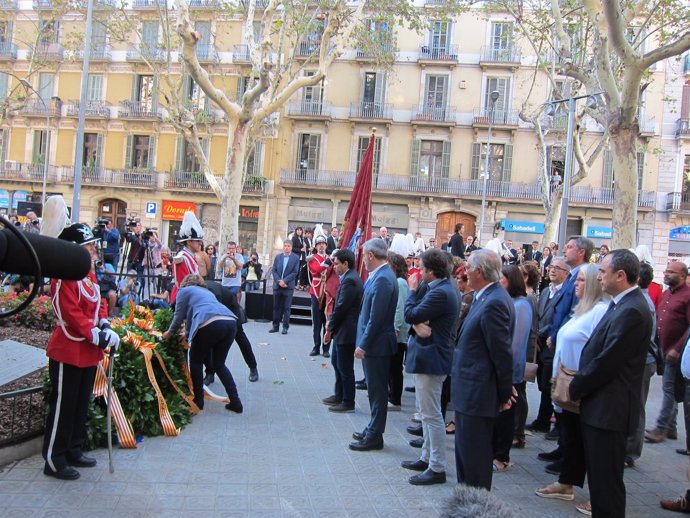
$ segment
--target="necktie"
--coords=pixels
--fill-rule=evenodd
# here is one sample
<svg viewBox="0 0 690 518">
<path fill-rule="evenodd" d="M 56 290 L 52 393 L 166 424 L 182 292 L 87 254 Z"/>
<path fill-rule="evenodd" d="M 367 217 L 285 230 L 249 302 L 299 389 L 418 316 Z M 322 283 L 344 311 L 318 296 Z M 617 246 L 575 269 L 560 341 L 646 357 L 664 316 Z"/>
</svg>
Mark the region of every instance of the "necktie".
<svg viewBox="0 0 690 518">
<path fill-rule="evenodd" d="M 615 305 L 616 305 L 615 301 L 612 300 L 609 305 L 608 308 L 607 312 L 612 310 L 615 309 Z"/>
</svg>

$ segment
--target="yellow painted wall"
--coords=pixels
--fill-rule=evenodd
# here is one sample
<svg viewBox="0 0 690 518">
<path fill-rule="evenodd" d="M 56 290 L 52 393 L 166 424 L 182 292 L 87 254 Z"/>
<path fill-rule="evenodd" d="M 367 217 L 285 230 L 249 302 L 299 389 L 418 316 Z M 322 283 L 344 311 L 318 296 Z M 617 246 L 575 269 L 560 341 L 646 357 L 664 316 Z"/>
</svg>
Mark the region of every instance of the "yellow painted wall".
<svg viewBox="0 0 690 518">
<path fill-rule="evenodd" d="M 9 142 L 9 148 L 7 156 L 8 160 L 21 162 L 25 160 L 26 137 L 26 128 L 20 127 L 14 127 L 11 132 Z"/>
</svg>

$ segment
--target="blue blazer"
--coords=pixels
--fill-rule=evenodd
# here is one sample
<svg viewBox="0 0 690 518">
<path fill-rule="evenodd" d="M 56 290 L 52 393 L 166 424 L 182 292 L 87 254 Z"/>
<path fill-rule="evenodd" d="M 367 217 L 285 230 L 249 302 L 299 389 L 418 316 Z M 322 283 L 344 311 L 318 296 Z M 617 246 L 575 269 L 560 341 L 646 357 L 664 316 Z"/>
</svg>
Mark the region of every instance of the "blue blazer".
<svg viewBox="0 0 690 518">
<path fill-rule="evenodd" d="M 405 366 L 408 373 L 433 374 L 437 375 L 450 374 L 452 353 L 451 342 L 458 313 L 458 290 L 447 278 L 440 281 L 433 289 L 429 289 L 418 301 L 418 292 L 410 290 L 405 306 L 405 321 L 410 324 L 416 324 L 429 321 L 433 332 L 429 338 L 419 338 L 412 328 L 410 332 Z"/>
<path fill-rule="evenodd" d="M 222 316 L 231 317 L 236 320 L 237 316 L 225 306 L 217 300 L 214 294 L 206 288 L 199 286 L 187 286 L 179 290 L 175 302 L 175 310 L 172 322 L 169 327 L 169 331 L 175 332 L 184 320 L 187 338 L 191 343 L 200 325 L 215 316 Z"/>
<path fill-rule="evenodd" d="M 514 304 L 507 292 L 500 284 L 495 283 L 486 289 L 480 298 L 473 303 L 461 329 L 453 359 L 451 381 L 451 394 L 454 410 L 471 416 L 484 417 L 496 417 L 499 413 L 499 406 L 508 400 L 512 393 L 513 361 L 511 346 L 515 319 Z"/>
<path fill-rule="evenodd" d="M 562 288 L 560 289 L 561 295 L 555 306 L 551 328 L 551 341 L 555 351 L 556 341 L 556 336 L 560 328 L 570 319 L 570 315 L 578 301 L 575 295 L 575 281 L 577 273 L 571 274 L 565 282 Z"/>
<path fill-rule="evenodd" d="M 394 355 L 397 350 L 397 343 L 394 325 L 396 305 L 398 294 L 398 285 L 394 274 L 388 264 L 384 264 L 369 282 L 365 291 L 357 326 L 357 346 L 365 351 L 365 356 L 377 357 Z"/>
<path fill-rule="evenodd" d="M 283 274 L 283 259 L 284 255 L 282 252 L 275 257 L 271 271 L 273 279 L 273 290 L 281 289 L 278 283 L 279 280 L 284 280 L 287 285 L 287 289 L 294 289 L 299 267 L 299 260 L 298 256 L 292 253 L 289 256 L 287 265 Z"/>
</svg>

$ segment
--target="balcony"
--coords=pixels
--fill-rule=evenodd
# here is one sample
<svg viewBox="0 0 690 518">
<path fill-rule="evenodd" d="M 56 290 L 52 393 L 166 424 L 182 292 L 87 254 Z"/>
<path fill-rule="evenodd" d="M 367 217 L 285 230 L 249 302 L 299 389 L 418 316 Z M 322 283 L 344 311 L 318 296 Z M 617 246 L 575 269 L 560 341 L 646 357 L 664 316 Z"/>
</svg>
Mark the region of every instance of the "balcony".
<svg viewBox="0 0 690 518">
<path fill-rule="evenodd" d="M 197 58 L 200 63 L 215 63 L 219 62 L 220 58 L 215 46 L 211 44 L 197 44 L 195 48 Z"/>
<path fill-rule="evenodd" d="M 50 101 L 46 102 L 41 99 L 29 99 L 24 106 L 19 111 L 22 115 L 30 117 L 49 117 L 56 118 L 61 116 L 62 101 L 57 97 L 53 97 Z"/>
<path fill-rule="evenodd" d="M 62 45 L 58 43 L 38 43 L 36 47 L 29 50 L 27 59 L 30 61 L 34 59 L 41 61 L 62 61 L 64 57 L 64 49 Z"/>
<path fill-rule="evenodd" d="M 89 56 L 90 61 L 109 62 L 112 60 L 112 50 L 110 45 L 102 44 L 97 46 L 92 46 L 90 51 Z M 76 59 L 83 60 L 84 54 L 84 50 L 78 50 L 75 55 Z"/>
<path fill-rule="evenodd" d="M 0 168 L 0 179 L 4 180 L 28 183 L 42 183 L 46 170 L 44 164 L 38 163 L 21 163 L 10 161 L 6 161 Z M 56 167 L 48 165 L 46 179 L 46 183 L 54 183 L 56 178 Z"/>
<path fill-rule="evenodd" d="M 96 9 L 101 9 L 108 8 L 112 9 L 117 7 L 117 1 L 115 0 L 95 0 L 93 4 L 93 8 Z"/>
<path fill-rule="evenodd" d="M 130 4 L 132 9 L 155 9 L 159 7 L 159 5 L 165 9 L 166 5 L 165 1 L 161 0 L 131 0 Z"/>
<path fill-rule="evenodd" d="M 491 67 L 507 67 L 513 69 L 518 67 L 520 63 L 521 57 L 518 49 L 513 46 L 506 48 L 495 48 L 485 46 L 481 48 L 480 61 L 479 63 L 482 68 Z"/>
<path fill-rule="evenodd" d="M 651 137 L 657 134 L 655 118 L 642 118 L 638 120 L 639 128 L 639 132 L 641 137 Z"/>
<path fill-rule="evenodd" d="M 233 45 L 232 55 L 232 59 L 233 63 L 242 64 L 251 64 L 251 58 L 248 45 L 242 44 L 240 45 Z"/>
<path fill-rule="evenodd" d="M 685 215 L 690 215 L 690 192 L 672 192 L 667 194 L 666 205 L 666 210 L 669 212 Z"/>
<path fill-rule="evenodd" d="M 318 54 L 320 51 L 320 45 L 321 47 L 320 39 L 314 39 L 300 42 L 296 50 L 296 56 L 302 58 L 307 58 L 314 54 Z"/>
<path fill-rule="evenodd" d="M 141 44 L 137 49 L 128 49 L 126 57 L 127 61 L 139 62 L 164 61 L 166 57 L 166 52 L 162 49 L 152 47 L 147 44 Z"/>
<path fill-rule="evenodd" d="M 162 120 L 162 115 L 161 111 L 156 104 L 150 101 L 142 101 L 124 100 L 120 102 L 118 113 L 118 118 L 129 119 L 135 119 Z"/>
<path fill-rule="evenodd" d="M 424 6 L 427 7 L 432 7 L 443 6 L 447 5 L 448 1 L 446 0 L 424 0 Z"/>
<path fill-rule="evenodd" d="M 690 138 L 690 119 L 678 119 L 676 125 L 676 132 L 675 134 L 677 139 L 686 139 Z"/>
<path fill-rule="evenodd" d="M 17 8 L 17 0 L 0 0 L 0 10 L 16 10 Z"/>
<path fill-rule="evenodd" d="M 52 0 L 33 0 L 33 9 L 36 10 L 49 10 L 53 9 L 53 4 Z"/>
<path fill-rule="evenodd" d="M 420 123 L 428 125 L 453 126 L 456 124 L 456 111 L 455 107 L 443 107 L 425 104 L 420 106 L 416 105 L 412 107 L 412 123 Z"/>
<path fill-rule="evenodd" d="M 0 60 L 17 60 L 17 45 L 13 43 L 9 42 L 2 42 L 0 45 Z"/>
<path fill-rule="evenodd" d="M 349 110 L 349 118 L 358 121 L 371 121 L 373 120 L 392 121 L 392 104 L 388 103 L 373 102 L 367 101 L 363 101 L 359 103 L 351 103 Z"/>
<path fill-rule="evenodd" d="M 367 49 L 361 48 L 357 48 L 355 59 L 360 62 L 368 62 L 377 61 L 380 57 L 384 55 L 388 55 L 393 53 L 393 46 L 389 43 L 382 43 L 376 48 Z"/>
<path fill-rule="evenodd" d="M 205 175 L 201 172 L 175 172 L 164 176 L 163 188 L 172 191 L 187 192 L 194 191 L 192 192 L 213 193 Z M 243 186 L 243 194 L 264 194 L 266 180 L 262 177 L 250 176 L 245 179 Z M 220 182 L 223 177 L 217 177 Z"/>
<path fill-rule="evenodd" d="M 203 104 L 198 101 L 189 101 L 185 103 L 185 108 L 192 113 L 197 123 L 210 124 L 216 124 L 224 122 L 224 114 L 217 112 L 206 107 L 201 107 L 198 105 Z"/>
<path fill-rule="evenodd" d="M 299 101 L 292 101 L 288 103 L 287 116 L 298 119 L 306 119 L 331 120 L 331 105 L 329 102 L 319 101 L 312 101 L 303 100 Z"/>
<path fill-rule="evenodd" d="M 420 48 L 420 53 L 418 58 L 418 62 L 420 65 L 431 64 L 439 65 L 440 64 L 447 64 L 454 67 L 458 62 L 458 45 L 454 44 L 455 45 L 436 46 L 422 45 Z"/>
<path fill-rule="evenodd" d="M 155 189 L 157 180 L 156 172 L 150 170 L 124 169 L 107 169 L 100 167 L 83 167 L 81 181 L 83 187 L 96 186 L 111 186 L 132 188 L 149 189 Z M 74 168 L 70 166 L 61 167 L 61 181 L 68 182 L 74 182 Z"/>
<path fill-rule="evenodd" d="M 189 9 L 215 9 L 219 7 L 219 4 L 217 0 L 189 0 L 188 5 Z"/>
<path fill-rule="evenodd" d="M 490 119 L 492 127 L 504 129 L 517 129 L 519 126 L 519 117 L 517 111 L 477 109 L 476 109 L 474 110 L 472 126 L 475 128 L 488 128 Z M 560 125 L 565 124 L 564 131 L 567 129 L 567 114 L 565 114 L 565 123 L 557 117 L 556 122 Z"/>
<path fill-rule="evenodd" d="M 90 101 L 87 101 L 85 107 L 85 116 L 88 118 L 103 118 L 107 119 L 110 118 L 110 108 L 111 104 L 109 102 L 101 100 L 94 100 Z M 79 114 L 80 100 L 71 100 L 66 103 L 66 115 L 69 117 L 78 117 Z"/>
</svg>

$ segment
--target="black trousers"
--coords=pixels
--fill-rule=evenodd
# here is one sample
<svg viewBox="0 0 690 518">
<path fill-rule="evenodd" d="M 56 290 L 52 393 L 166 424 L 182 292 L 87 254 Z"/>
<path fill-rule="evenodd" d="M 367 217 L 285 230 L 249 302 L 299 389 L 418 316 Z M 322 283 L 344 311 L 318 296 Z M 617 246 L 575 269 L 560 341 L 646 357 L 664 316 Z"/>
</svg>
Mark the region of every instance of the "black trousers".
<svg viewBox="0 0 690 518">
<path fill-rule="evenodd" d="M 366 433 L 367 439 L 372 439 L 376 440 L 382 437 L 385 430 L 387 417 L 388 395 L 388 387 L 390 368 L 390 356 L 370 357 L 363 358 L 363 369 L 367 383 L 368 397 L 370 405 L 371 415 L 370 421 L 366 428 Z"/>
<path fill-rule="evenodd" d="M 313 333 L 313 341 L 315 349 L 320 349 L 325 331 L 326 318 L 325 315 L 325 303 L 323 306 L 317 297 L 310 295 L 311 301 L 311 309 Z"/>
<path fill-rule="evenodd" d="M 292 288 L 278 288 L 273 290 L 273 328 L 277 330 L 281 322 L 286 330 L 289 326 L 289 322 L 291 311 L 291 305 L 294 292 Z"/>
<path fill-rule="evenodd" d="M 389 400 L 392 404 L 401 405 L 401 399 L 403 388 L 403 367 L 405 355 L 408 346 L 404 343 L 398 343 L 396 354 L 391 357 L 389 379 Z"/>
<path fill-rule="evenodd" d="M 445 423 L 446 421 L 446 415 L 448 403 L 450 403 L 451 397 L 451 377 L 450 375 L 445 378 L 442 388 L 441 397 L 441 410 Z"/>
<path fill-rule="evenodd" d="M 211 352 L 213 356 L 213 367 L 225 389 L 230 401 L 240 401 L 234 380 L 229 370 L 225 364 L 227 355 L 236 333 L 236 320 L 217 320 L 199 329 L 193 337 L 190 352 L 190 370 L 194 391 L 194 401 L 202 410 L 204 406 L 203 359 Z"/>
<path fill-rule="evenodd" d="M 235 337 L 235 342 L 239 347 L 246 365 L 251 369 L 257 367 L 257 362 L 253 352 L 251 343 L 243 329 L 243 325 L 237 320 L 237 331 Z M 213 367 L 213 354 L 211 351 L 204 360 L 205 374 L 207 375 L 211 374 L 212 375 L 216 373 Z"/>
<path fill-rule="evenodd" d="M 559 478 L 559 482 L 563 484 L 572 485 L 583 487 L 586 473 L 586 467 L 585 454 L 579 415 L 563 409 L 560 420 L 561 424 L 561 436 L 563 440 L 563 460 L 562 469 Z"/>
<path fill-rule="evenodd" d="M 621 431 L 610 431 L 590 426 L 581 422 L 581 427 L 585 453 L 585 458 L 588 483 L 592 508 L 593 518 L 625 518 L 626 494 L 623 477 L 626 441 L 626 434 Z"/>
<path fill-rule="evenodd" d="M 529 409 L 526 393 L 526 382 L 524 382 L 514 385 L 518 395 L 515 405 L 514 424 L 514 437 L 524 441 L 525 437 L 525 427 Z"/>
<path fill-rule="evenodd" d="M 335 374 L 335 380 L 334 394 L 344 405 L 355 408 L 355 387 L 354 358 L 355 344 L 340 344 L 333 340 L 333 348 L 331 356 L 331 361 Z"/>
<path fill-rule="evenodd" d="M 546 425 L 550 425 L 550 419 L 554 412 L 551 397 L 551 387 L 552 369 L 553 363 L 551 359 L 549 359 L 540 363 L 537 377 L 539 390 L 541 395 L 540 400 L 540 404 L 536 420 L 541 424 Z"/>
<path fill-rule="evenodd" d="M 67 467 L 69 459 L 76 459 L 81 456 L 83 444 L 86 438 L 86 422 L 89 404 L 92 396 L 96 367 L 78 367 L 50 359 L 49 364 L 50 393 L 48 401 L 48 408 L 43 445 L 43 456 L 49 469 L 55 472 Z"/>
<path fill-rule="evenodd" d="M 491 489 L 493 469 L 492 464 L 493 453 L 492 440 L 496 418 L 472 416 L 455 411 L 455 418 L 456 429 L 455 434 L 455 453 L 457 477 L 457 481 L 473 487 L 483 488 L 489 490 Z"/>
<path fill-rule="evenodd" d="M 514 435 L 515 425 L 516 405 L 512 405 L 508 410 L 501 412 L 496 420 L 493 432 L 493 458 L 502 462 L 506 463 L 510 461 L 510 451 Z"/>
</svg>

